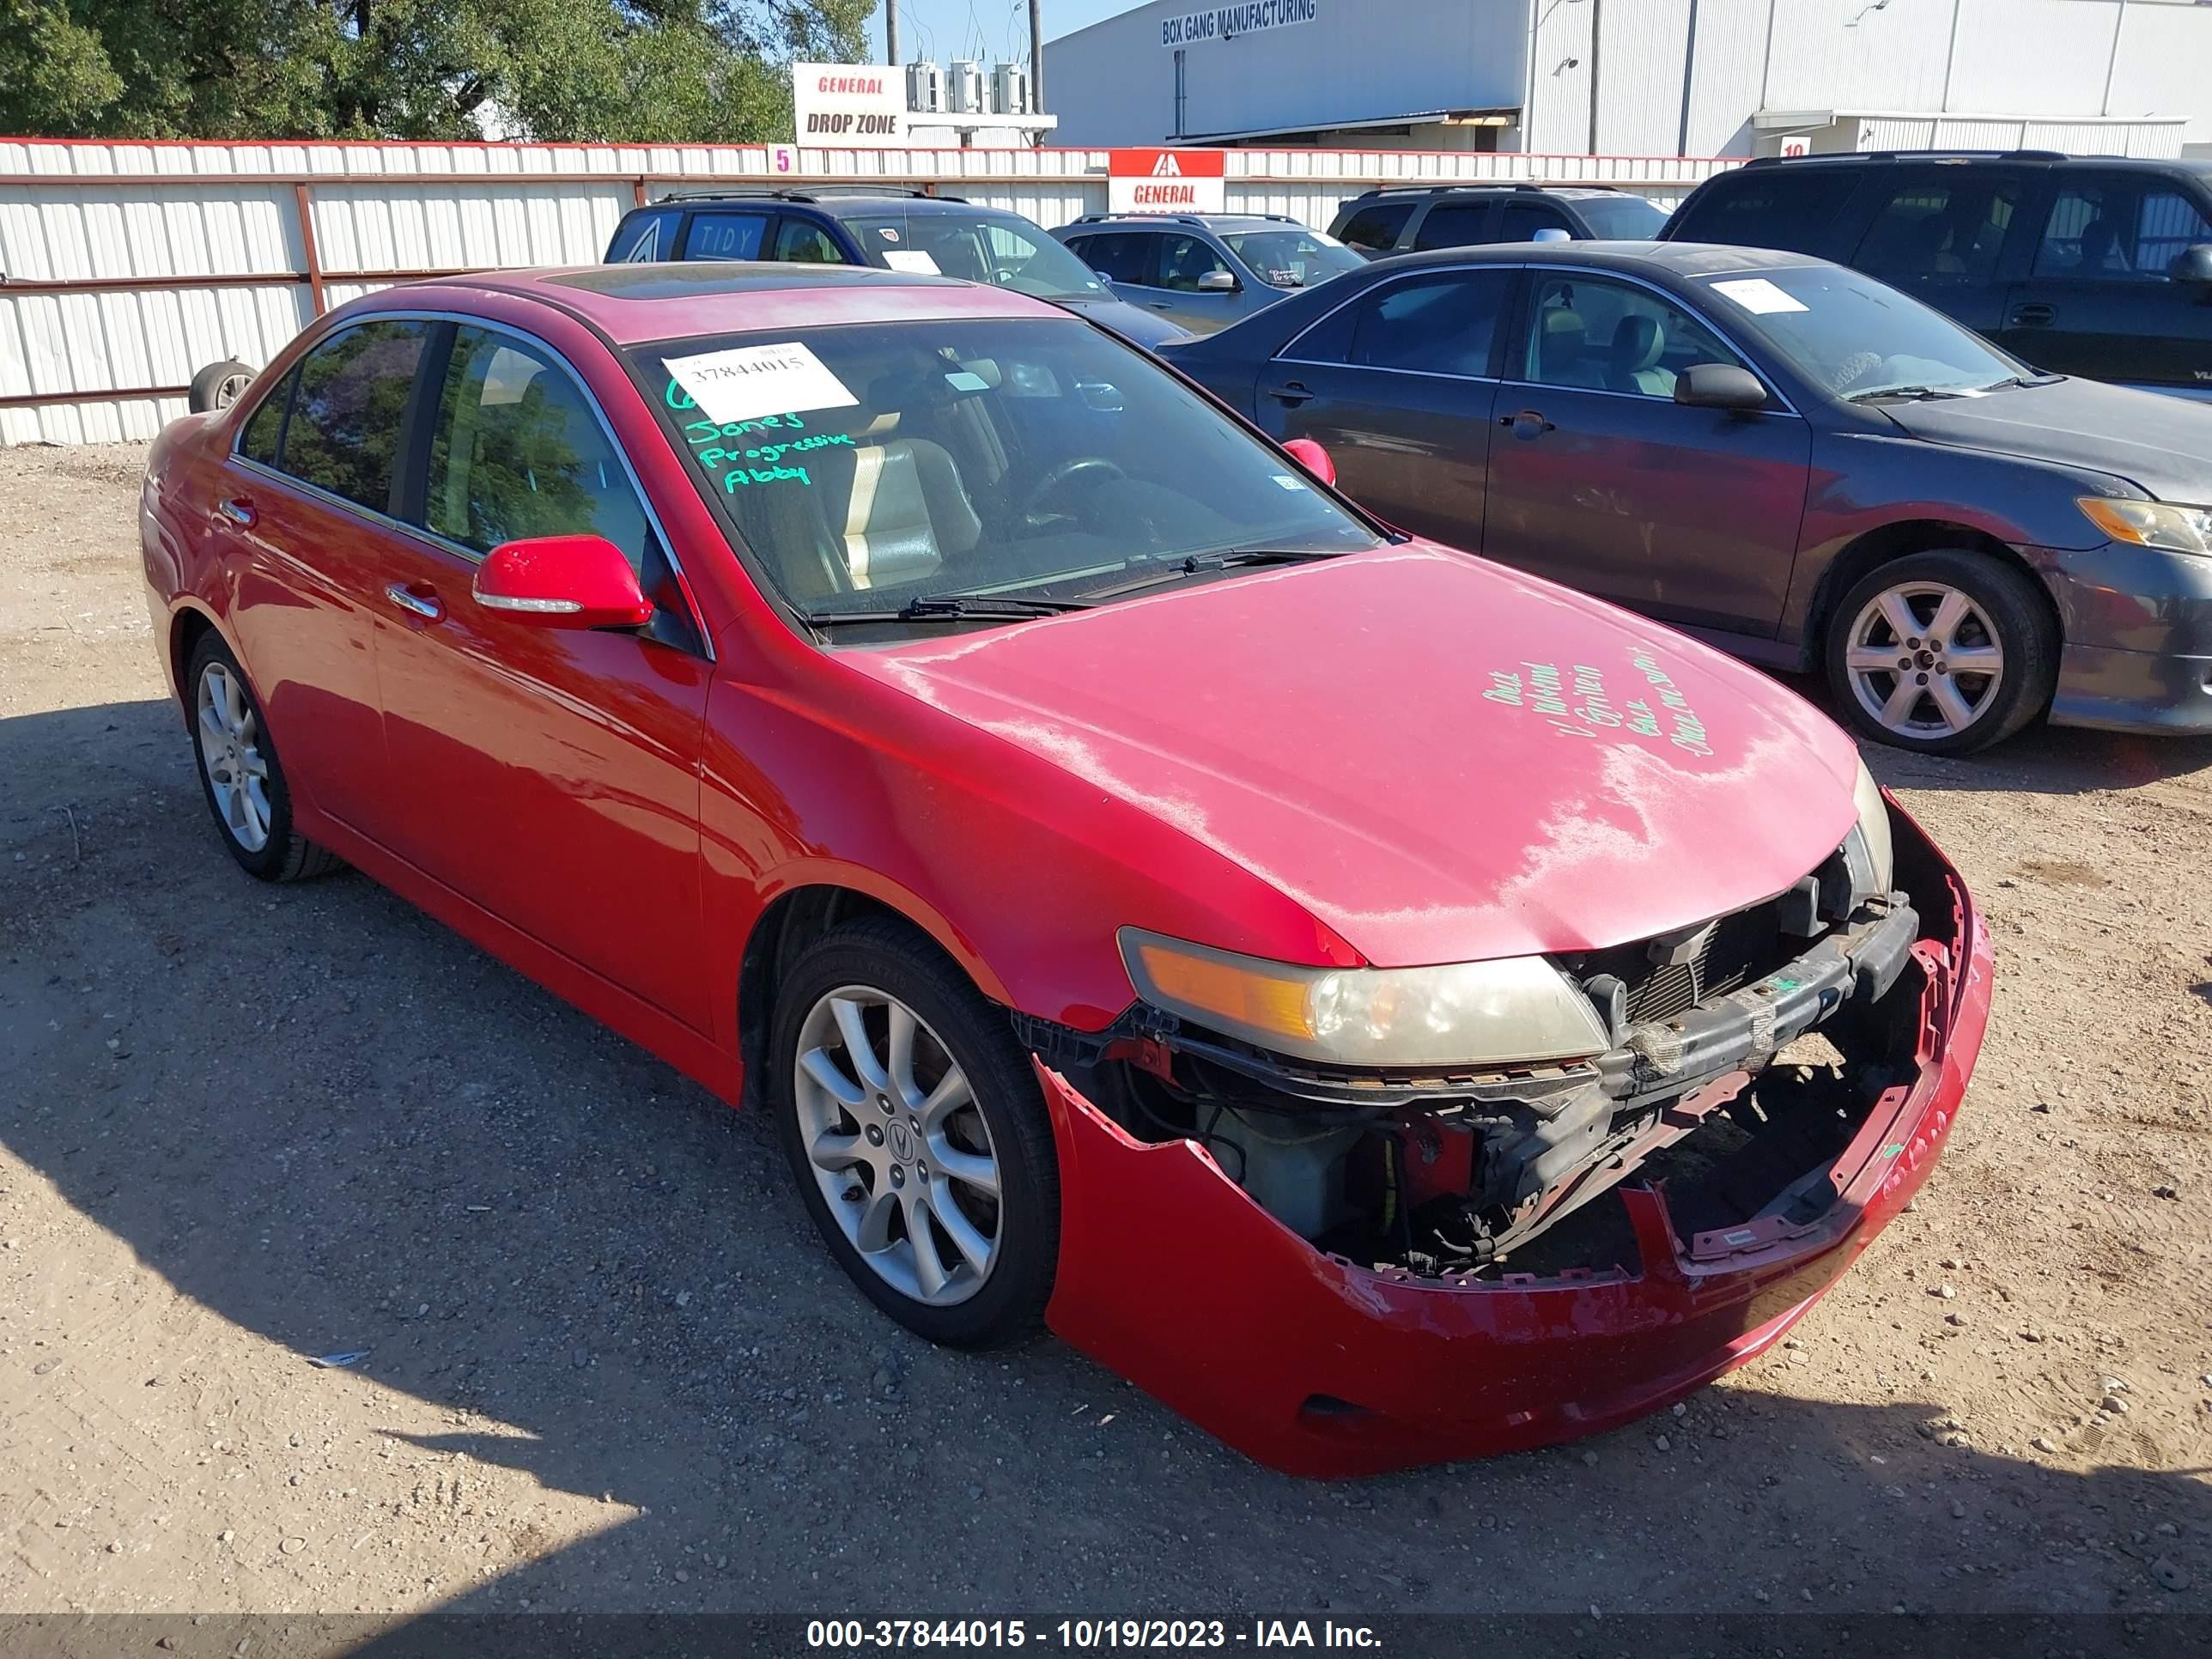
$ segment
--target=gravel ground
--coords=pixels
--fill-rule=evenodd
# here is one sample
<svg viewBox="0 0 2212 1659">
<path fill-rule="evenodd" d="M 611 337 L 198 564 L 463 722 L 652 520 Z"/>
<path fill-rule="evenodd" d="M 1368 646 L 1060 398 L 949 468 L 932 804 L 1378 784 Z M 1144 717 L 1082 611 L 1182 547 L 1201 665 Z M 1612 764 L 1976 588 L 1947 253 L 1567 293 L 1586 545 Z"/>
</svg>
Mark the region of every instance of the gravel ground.
<svg viewBox="0 0 2212 1659">
<path fill-rule="evenodd" d="M 2212 744 L 2036 732 L 1974 763 L 1870 758 L 1961 865 L 1991 920 L 1999 954 L 1996 1013 L 1973 1092 L 1930 1187 L 1785 1346 L 1661 1418 L 1572 1448 L 1353 1484 L 1301 1483 L 1258 1469 L 1054 1343 L 986 1360 L 931 1351 L 873 1314 L 816 1245 L 769 1133 L 356 874 L 277 891 L 243 878 L 215 842 L 149 637 L 131 516 L 143 447 L 0 452 L 0 1610 L 404 1613 L 438 1607 L 946 1613 L 1723 1610 L 2212 1611 Z M 314 1369 L 304 1357 L 368 1349 L 352 1369 Z"/>
</svg>

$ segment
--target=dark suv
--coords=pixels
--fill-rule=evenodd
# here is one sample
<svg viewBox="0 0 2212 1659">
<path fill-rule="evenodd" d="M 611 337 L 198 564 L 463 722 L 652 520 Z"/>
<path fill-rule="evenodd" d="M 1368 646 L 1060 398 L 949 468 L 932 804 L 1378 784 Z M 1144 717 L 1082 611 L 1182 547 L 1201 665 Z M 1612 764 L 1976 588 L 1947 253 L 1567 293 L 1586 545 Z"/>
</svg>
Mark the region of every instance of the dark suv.
<svg viewBox="0 0 2212 1659">
<path fill-rule="evenodd" d="M 1041 227 L 1018 214 L 913 190 L 872 185 L 842 188 L 739 190 L 677 196 L 632 210 L 617 226 L 605 255 L 607 264 L 677 260 L 759 260 L 856 264 L 973 280 L 1054 302 L 1147 349 L 1188 336 L 1175 322 L 1118 299 L 1095 275 Z"/>
<path fill-rule="evenodd" d="M 1948 313 L 2039 368 L 2212 398 L 2212 164 L 2019 152 L 1906 152 L 1759 160 L 1701 184 L 1667 223 L 1661 240 L 1735 244 L 1814 254 L 1856 267 Z"/>
<path fill-rule="evenodd" d="M 1536 241 L 1540 232 L 1559 233 L 1542 240 L 1653 240 L 1668 220 L 1665 211 L 1640 196 L 1600 185 L 1547 186 L 1518 185 L 1378 187 L 1342 204 L 1329 231 L 1333 236 L 1370 258 L 1395 252 L 1494 243 Z"/>
</svg>

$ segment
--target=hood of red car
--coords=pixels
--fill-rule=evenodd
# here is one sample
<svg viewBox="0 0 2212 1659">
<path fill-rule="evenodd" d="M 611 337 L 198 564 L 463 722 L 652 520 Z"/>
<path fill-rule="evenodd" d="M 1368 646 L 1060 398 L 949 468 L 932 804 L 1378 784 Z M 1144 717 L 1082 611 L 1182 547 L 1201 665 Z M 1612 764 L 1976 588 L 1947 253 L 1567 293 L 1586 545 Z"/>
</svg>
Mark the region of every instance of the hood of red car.
<svg viewBox="0 0 2212 1659">
<path fill-rule="evenodd" d="M 1067 616 L 844 656 L 849 665 L 1061 767 L 1167 823 L 1282 890 L 1375 964 L 1395 966 L 1604 947 L 1704 920 L 1773 896 L 1818 866 L 1852 828 L 1856 750 L 1846 735 L 1800 698 L 1753 671 L 1626 612 L 1462 554 L 1416 543 L 1309 564 L 1260 569 Z"/>
</svg>

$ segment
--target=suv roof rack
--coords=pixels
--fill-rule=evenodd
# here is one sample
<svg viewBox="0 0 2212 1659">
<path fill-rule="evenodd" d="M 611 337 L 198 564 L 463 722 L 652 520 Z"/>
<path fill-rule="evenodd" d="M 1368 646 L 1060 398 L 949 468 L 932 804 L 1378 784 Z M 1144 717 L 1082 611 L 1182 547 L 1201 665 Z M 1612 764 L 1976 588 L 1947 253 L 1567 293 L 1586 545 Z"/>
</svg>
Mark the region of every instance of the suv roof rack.
<svg viewBox="0 0 2212 1659">
<path fill-rule="evenodd" d="M 1214 215 L 1151 213 L 1139 210 L 1085 214 L 1066 222 L 1073 226 L 1139 220 L 1152 223 L 1182 223 L 1206 228 L 1208 220 L 1213 218 L 1256 220 L 1303 225 L 1303 222 L 1290 214 L 1226 211 Z"/>
<path fill-rule="evenodd" d="M 1753 157 L 1744 164 L 1746 167 L 1767 167 L 1788 163 L 1792 165 L 1848 161 L 1893 161 L 1920 160 L 1979 160 L 2060 161 L 2073 159 L 2065 152 L 2039 149 L 2016 149 L 2008 150 L 1932 148 Z"/>
<path fill-rule="evenodd" d="M 965 197 L 932 193 L 919 188 L 887 185 L 857 184 L 850 185 L 820 185 L 805 187 L 725 186 L 673 191 L 657 199 L 657 203 L 709 201 L 721 199 L 769 199 L 809 204 L 837 198 L 884 198 L 926 199 L 966 204 Z"/>
<path fill-rule="evenodd" d="M 1455 183 L 1421 185 L 1378 185 L 1364 191 L 1356 200 L 1389 195 L 1432 195 L 1468 191 L 1490 191 L 1544 193 L 1564 190 L 1619 191 L 1621 186 L 1598 181 L 1566 180 L 1540 181 L 1498 179 L 1495 180 L 1464 180 Z"/>
</svg>

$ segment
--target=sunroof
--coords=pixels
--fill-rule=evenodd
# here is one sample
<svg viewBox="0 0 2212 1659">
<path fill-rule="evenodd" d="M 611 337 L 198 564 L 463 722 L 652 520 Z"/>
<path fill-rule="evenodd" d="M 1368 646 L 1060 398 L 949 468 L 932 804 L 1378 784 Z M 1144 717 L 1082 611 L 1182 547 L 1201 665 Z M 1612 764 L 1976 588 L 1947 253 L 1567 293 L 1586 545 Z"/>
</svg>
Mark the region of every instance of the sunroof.
<svg viewBox="0 0 2212 1659">
<path fill-rule="evenodd" d="M 936 285 L 943 280 L 854 266 L 733 261 L 623 264 L 577 271 L 547 279 L 550 284 L 565 286 L 607 295 L 642 300 L 697 298 L 719 294 L 814 286 L 842 286 L 868 284 Z"/>
</svg>

